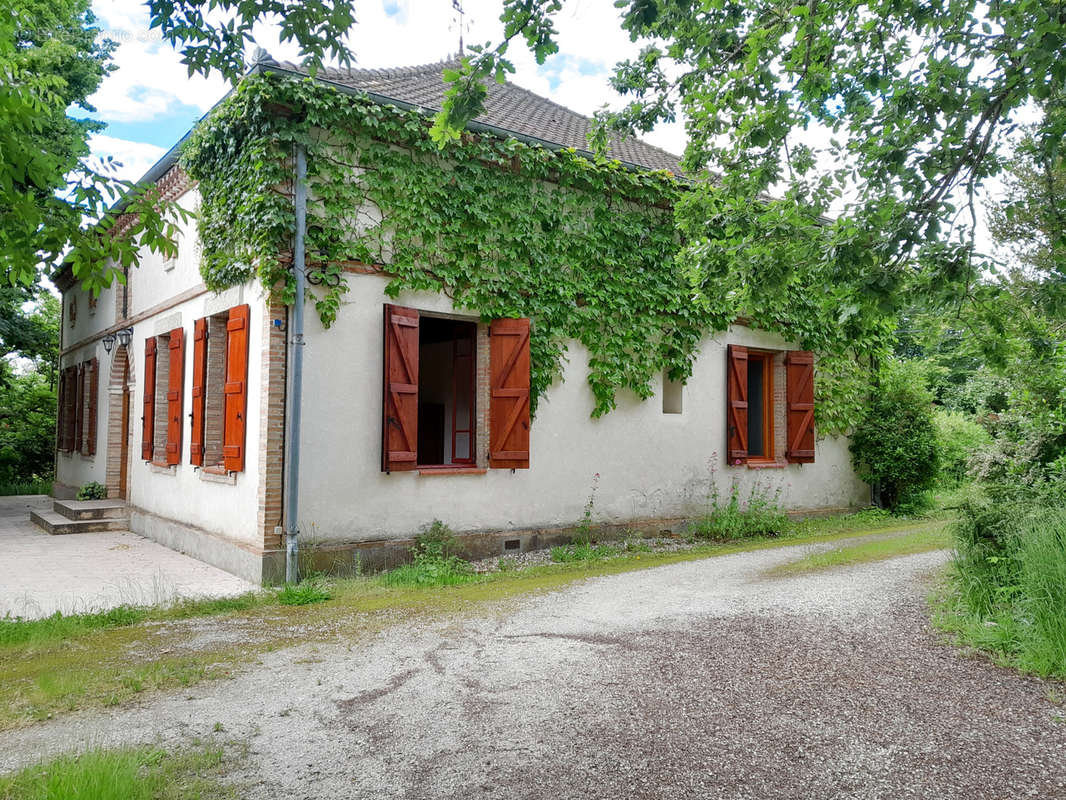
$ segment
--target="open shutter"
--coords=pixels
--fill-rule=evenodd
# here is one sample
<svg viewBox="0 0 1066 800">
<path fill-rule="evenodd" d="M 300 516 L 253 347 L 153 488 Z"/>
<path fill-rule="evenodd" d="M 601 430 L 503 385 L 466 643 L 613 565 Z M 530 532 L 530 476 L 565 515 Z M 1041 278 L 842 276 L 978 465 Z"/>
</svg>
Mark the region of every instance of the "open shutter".
<svg viewBox="0 0 1066 800">
<path fill-rule="evenodd" d="M 155 390 L 156 376 L 156 337 L 148 337 L 145 341 L 145 357 L 143 395 L 142 428 L 142 460 L 149 461 L 153 460 L 154 438 Z"/>
<path fill-rule="evenodd" d="M 382 470 L 386 472 L 412 470 L 417 467 L 419 340 L 419 314 L 418 310 L 388 304 L 384 305 L 383 401 L 383 427 Z"/>
<path fill-rule="evenodd" d="M 748 455 L 748 354 L 747 347 L 729 345 L 727 351 L 727 446 L 729 463 L 746 462 Z"/>
<path fill-rule="evenodd" d="M 84 416 L 85 394 L 85 364 L 77 364 L 75 371 L 76 388 L 75 397 L 75 424 L 72 450 L 84 453 Z"/>
<path fill-rule="evenodd" d="M 813 354 L 808 351 L 788 351 L 786 359 L 787 433 L 788 447 L 786 454 L 787 461 L 797 463 L 813 463 L 815 458 L 814 399 L 814 363 Z"/>
<path fill-rule="evenodd" d="M 490 326 L 490 432 L 489 463 L 492 468 L 528 469 L 530 464 L 530 321 L 523 319 L 495 319 Z"/>
<path fill-rule="evenodd" d="M 183 394 L 184 360 L 184 328 L 179 327 L 171 330 L 169 336 L 169 369 L 168 376 L 166 462 L 169 466 L 180 463 L 181 446 Z"/>
<path fill-rule="evenodd" d="M 88 406 L 88 426 L 86 440 L 87 454 L 91 456 L 96 454 L 98 393 L 99 389 L 99 364 L 98 359 L 94 357 L 88 364 L 90 372 Z"/>
<path fill-rule="evenodd" d="M 230 308 L 227 322 L 226 367 L 226 378 L 224 388 L 223 465 L 226 470 L 237 472 L 245 470 L 245 454 L 248 356 L 249 343 L 250 307 L 246 304 Z"/>
<path fill-rule="evenodd" d="M 207 335 L 207 318 L 201 318 L 194 321 L 194 345 L 192 365 L 190 456 L 190 464 L 203 466 L 204 444 L 204 431 Z"/>
</svg>

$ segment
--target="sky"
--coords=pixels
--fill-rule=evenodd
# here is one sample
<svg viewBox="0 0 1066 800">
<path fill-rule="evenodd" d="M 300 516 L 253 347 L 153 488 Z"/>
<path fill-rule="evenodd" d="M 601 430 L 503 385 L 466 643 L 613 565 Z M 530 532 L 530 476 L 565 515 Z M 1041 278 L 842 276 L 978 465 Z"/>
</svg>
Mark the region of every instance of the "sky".
<svg viewBox="0 0 1066 800">
<path fill-rule="evenodd" d="M 92 116 L 109 124 L 107 130 L 91 139 L 94 157 L 112 156 L 122 163 L 119 176 L 137 180 L 223 96 L 229 87 L 222 77 L 190 78 L 177 53 L 149 28 L 145 0 L 94 0 L 93 8 L 104 35 L 119 43 L 114 59 L 117 70 L 107 77 L 90 102 L 98 109 Z M 635 54 L 638 48 L 620 28 L 620 12 L 607 0 L 570 0 L 557 20 L 559 52 L 540 66 L 522 44 L 515 43 L 508 55 L 517 67 L 512 82 L 588 116 L 606 104 L 616 108 L 621 101 L 606 82 L 614 64 Z M 442 60 L 458 51 L 459 25 L 451 0 L 356 0 L 357 23 L 348 42 L 358 68 L 378 68 L 424 64 Z M 464 38 L 466 45 L 500 40 L 502 28 L 498 21 L 500 0 L 465 0 Z M 664 125 L 642 138 L 676 154 L 682 153 L 685 138 L 680 124 Z M 256 41 L 278 60 L 298 58 L 296 47 L 279 45 L 275 28 L 265 23 L 256 28 Z"/>
</svg>

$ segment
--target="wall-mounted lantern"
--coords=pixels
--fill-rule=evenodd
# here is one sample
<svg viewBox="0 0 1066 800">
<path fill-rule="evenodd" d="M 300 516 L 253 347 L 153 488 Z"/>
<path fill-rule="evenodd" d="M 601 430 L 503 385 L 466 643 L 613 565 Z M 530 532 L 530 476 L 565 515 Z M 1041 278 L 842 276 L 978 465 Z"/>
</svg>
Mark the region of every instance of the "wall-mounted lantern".
<svg viewBox="0 0 1066 800">
<path fill-rule="evenodd" d="M 116 341 L 116 337 L 114 333 L 109 333 L 103 337 L 102 342 L 104 348 L 106 353 L 110 354 L 113 348 Z"/>
</svg>

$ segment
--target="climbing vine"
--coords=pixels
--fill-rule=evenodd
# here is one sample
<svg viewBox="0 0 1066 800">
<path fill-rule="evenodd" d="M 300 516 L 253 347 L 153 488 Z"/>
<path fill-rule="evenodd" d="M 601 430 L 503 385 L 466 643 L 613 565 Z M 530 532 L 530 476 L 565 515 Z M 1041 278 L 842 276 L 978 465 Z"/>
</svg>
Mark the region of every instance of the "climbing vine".
<svg viewBox="0 0 1066 800">
<path fill-rule="evenodd" d="M 613 161 L 594 161 L 571 150 L 552 151 L 507 138 L 468 134 L 441 147 L 428 136 L 429 122 L 424 116 L 337 91 L 313 81 L 265 75 L 248 79 L 194 131 L 183 152 L 182 165 L 199 183 L 202 201 L 199 223 L 202 246 L 201 270 L 207 287 L 218 290 L 258 277 L 265 287 L 292 301 L 291 244 L 294 228 L 291 155 L 296 142 L 306 146 L 309 190 L 306 254 L 318 315 L 327 328 L 336 318 L 348 289 L 346 264 L 379 265 L 391 279 L 385 291 L 394 297 L 409 289 L 446 293 L 457 308 L 476 312 L 483 318 L 530 317 L 533 406 L 560 372 L 569 340 L 578 340 L 589 350 L 588 381 L 595 397 L 594 417 L 615 408 L 617 391 L 627 388 L 643 399 L 652 396 L 652 379 L 665 367 L 674 381 L 689 378 L 694 354 L 707 332 L 724 330 L 737 314 L 735 298 L 700 293 L 678 252 L 681 240 L 673 209 L 685 191 L 682 182 L 670 173 L 633 171 Z"/>
</svg>

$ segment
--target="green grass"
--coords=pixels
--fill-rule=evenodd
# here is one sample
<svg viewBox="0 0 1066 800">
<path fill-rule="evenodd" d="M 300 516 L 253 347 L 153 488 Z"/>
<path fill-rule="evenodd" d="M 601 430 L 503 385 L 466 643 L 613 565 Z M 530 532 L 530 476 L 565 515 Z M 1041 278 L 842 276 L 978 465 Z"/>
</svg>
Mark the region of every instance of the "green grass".
<svg viewBox="0 0 1066 800">
<path fill-rule="evenodd" d="M 172 621 L 248 610 L 271 602 L 270 596 L 260 592 L 250 592 L 229 598 L 181 600 L 168 605 L 151 607 L 123 605 L 105 611 L 68 615 L 58 612 L 42 619 L 28 620 L 9 616 L 0 619 L 0 650 L 10 645 L 38 645 L 77 638 L 95 631 L 126 627 L 148 621 Z"/>
<path fill-rule="evenodd" d="M 614 547 L 607 545 L 599 545 L 586 541 L 566 545 L 551 547 L 551 561 L 559 563 L 563 563 L 589 561 L 607 558 L 620 552 Z"/>
<path fill-rule="evenodd" d="M 891 558 L 949 548 L 953 542 L 946 523 L 936 523 L 931 526 L 913 531 L 810 553 L 800 560 L 779 565 L 767 571 L 766 575 L 777 576 L 794 575 L 883 560 Z"/>
<path fill-rule="evenodd" d="M 46 479 L 27 481 L 0 483 L 0 496 L 28 495 L 43 494 L 51 494 L 52 488 L 52 480 Z"/>
<path fill-rule="evenodd" d="M 276 600 L 282 605 L 305 605 L 323 602 L 331 598 L 331 594 L 323 580 L 316 578 L 311 578 L 295 583 L 286 584 L 276 592 Z"/>
<path fill-rule="evenodd" d="M 584 579 L 722 555 L 787 546 L 805 542 L 827 542 L 891 528 L 903 532 L 929 527 L 930 522 L 891 523 L 853 515 L 846 524 L 836 520 L 807 521 L 799 533 L 727 544 L 702 543 L 681 552 L 618 551 L 613 557 L 552 564 L 479 576 L 471 573 L 468 565 L 454 565 L 461 573 L 428 571 L 411 564 L 381 575 L 322 582 L 332 597 L 309 605 L 283 605 L 276 592 L 257 592 L 230 599 L 186 602 L 163 608 L 126 608 L 94 615 L 56 616 L 36 621 L 0 620 L 0 731 L 76 710 L 121 705 L 151 693 L 229 677 L 270 651 L 311 641 L 355 641 L 413 617 L 430 618 L 459 613 L 476 613 L 480 607 L 562 588 Z M 204 617 L 212 617 L 210 642 L 203 642 Z"/>
<path fill-rule="evenodd" d="M 0 800 L 73 800 L 80 797 L 89 800 L 219 800 L 238 797 L 236 788 L 224 784 L 220 778 L 232 765 L 232 758 L 221 745 L 201 744 L 181 753 L 170 754 L 160 749 L 146 747 L 105 750 L 97 748 L 78 755 L 67 755 L 0 778 Z"/>
<path fill-rule="evenodd" d="M 935 609 L 934 620 L 939 627 L 953 634 L 958 642 L 990 652 L 999 663 L 1029 673 L 1066 679 L 1066 509 L 1035 509 L 1016 520 L 1006 519 L 1007 527 L 1000 532 L 1001 549 L 989 547 L 986 540 L 975 540 L 971 530 L 959 526 L 956 555 L 948 579 L 934 600 Z"/>
</svg>

